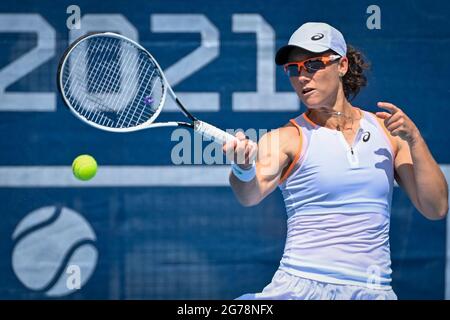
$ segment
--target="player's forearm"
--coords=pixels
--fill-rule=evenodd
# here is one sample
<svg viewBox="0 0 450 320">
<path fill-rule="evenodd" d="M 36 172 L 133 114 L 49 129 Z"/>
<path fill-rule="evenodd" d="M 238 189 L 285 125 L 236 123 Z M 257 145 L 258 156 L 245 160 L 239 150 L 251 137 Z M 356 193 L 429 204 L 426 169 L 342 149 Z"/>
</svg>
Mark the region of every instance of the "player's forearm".
<svg viewBox="0 0 450 320">
<path fill-rule="evenodd" d="M 422 213 L 429 219 L 441 219 L 445 217 L 448 211 L 448 186 L 445 178 L 439 166 L 434 159 L 420 133 L 415 140 L 409 143 L 412 158 L 414 166 L 414 174 L 416 182 L 418 199 Z"/>
<path fill-rule="evenodd" d="M 242 205 L 247 207 L 257 205 L 262 199 L 262 194 L 259 187 L 258 181 L 256 176 L 251 181 L 245 182 L 240 180 L 232 173 L 230 173 L 229 181 L 233 191 L 235 195 L 238 200 Z"/>
</svg>

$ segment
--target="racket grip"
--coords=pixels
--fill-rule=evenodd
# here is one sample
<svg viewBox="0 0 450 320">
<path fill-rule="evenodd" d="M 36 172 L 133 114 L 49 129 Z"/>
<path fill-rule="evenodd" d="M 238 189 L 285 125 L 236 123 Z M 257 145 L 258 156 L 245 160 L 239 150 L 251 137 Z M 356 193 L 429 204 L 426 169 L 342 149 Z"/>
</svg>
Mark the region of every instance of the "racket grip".
<svg viewBox="0 0 450 320">
<path fill-rule="evenodd" d="M 194 131 L 197 132 L 210 139 L 212 139 L 216 142 L 220 144 L 223 144 L 229 141 L 235 140 L 237 138 L 232 135 L 214 126 L 202 121 L 196 120 L 198 121 L 194 121 Z"/>
</svg>

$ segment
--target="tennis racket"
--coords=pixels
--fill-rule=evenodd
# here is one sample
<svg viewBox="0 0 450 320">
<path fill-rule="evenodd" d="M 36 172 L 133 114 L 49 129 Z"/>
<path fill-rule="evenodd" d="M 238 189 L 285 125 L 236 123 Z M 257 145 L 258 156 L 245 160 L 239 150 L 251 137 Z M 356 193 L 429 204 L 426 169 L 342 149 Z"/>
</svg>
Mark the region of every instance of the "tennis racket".
<svg viewBox="0 0 450 320">
<path fill-rule="evenodd" d="M 198 119 L 188 112 L 176 95 L 166 79 L 164 73 L 155 59 L 147 50 L 137 43 L 119 34 L 108 32 L 101 33 L 90 33 L 75 40 L 64 53 L 58 66 L 57 79 L 58 88 L 66 105 L 75 116 L 95 128 L 113 132 L 127 132 L 158 127 L 188 127 L 210 139 L 221 144 L 236 138 L 230 134 Z M 181 111 L 188 118 L 190 122 L 155 122 L 165 103 L 167 94 L 174 100 Z"/>
</svg>

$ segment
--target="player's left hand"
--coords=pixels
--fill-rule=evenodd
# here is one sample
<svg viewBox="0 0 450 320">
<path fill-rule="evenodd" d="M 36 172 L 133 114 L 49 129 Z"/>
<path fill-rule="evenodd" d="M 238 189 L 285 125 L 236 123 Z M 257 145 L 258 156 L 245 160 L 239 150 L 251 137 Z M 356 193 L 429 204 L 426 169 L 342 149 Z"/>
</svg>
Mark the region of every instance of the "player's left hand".
<svg viewBox="0 0 450 320">
<path fill-rule="evenodd" d="M 378 102 L 377 105 L 381 108 L 391 112 L 377 112 L 376 116 L 384 120 L 385 126 L 392 136 L 398 136 L 402 139 L 406 141 L 410 144 L 414 143 L 420 137 L 420 133 L 418 129 L 411 119 L 398 107 L 393 104 L 386 102 Z"/>
</svg>

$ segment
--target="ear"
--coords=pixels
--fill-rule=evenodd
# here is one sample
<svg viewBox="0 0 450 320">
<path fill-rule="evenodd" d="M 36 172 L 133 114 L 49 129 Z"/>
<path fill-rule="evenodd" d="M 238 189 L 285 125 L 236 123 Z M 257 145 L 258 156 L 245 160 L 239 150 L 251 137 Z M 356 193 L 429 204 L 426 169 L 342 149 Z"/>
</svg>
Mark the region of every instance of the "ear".
<svg viewBox="0 0 450 320">
<path fill-rule="evenodd" d="M 338 70 L 339 74 L 342 74 L 342 76 L 346 74 L 348 70 L 348 58 L 346 57 L 342 57 L 339 61 L 338 66 Z"/>
</svg>

